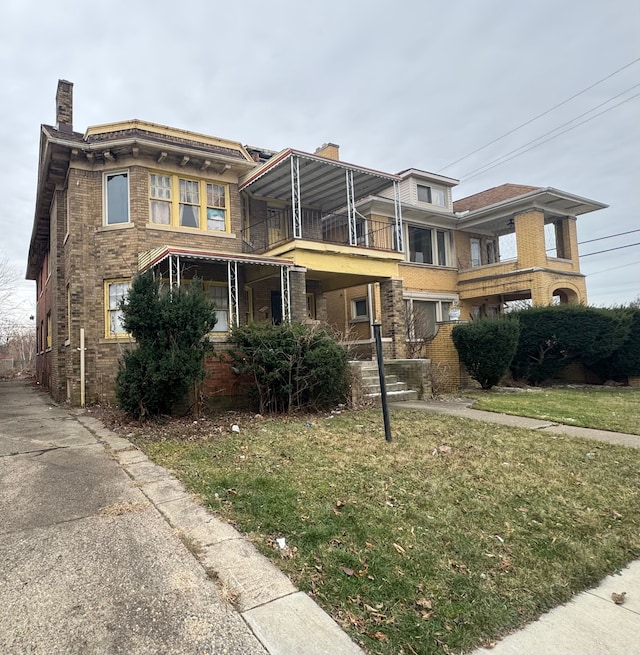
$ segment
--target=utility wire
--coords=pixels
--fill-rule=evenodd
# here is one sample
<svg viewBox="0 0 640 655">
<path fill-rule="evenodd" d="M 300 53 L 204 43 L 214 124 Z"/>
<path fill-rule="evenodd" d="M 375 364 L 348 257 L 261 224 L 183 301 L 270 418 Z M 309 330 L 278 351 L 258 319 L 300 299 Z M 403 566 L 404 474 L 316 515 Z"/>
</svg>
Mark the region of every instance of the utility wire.
<svg viewBox="0 0 640 655">
<path fill-rule="evenodd" d="M 607 272 L 634 265 L 640 264 L 640 261 L 635 261 L 637 262 L 633 262 L 626 264 L 598 271 L 591 273 L 586 274 L 586 276 L 591 276 L 596 275 Z"/>
<path fill-rule="evenodd" d="M 633 230 L 620 233 L 601 237 L 583 241 L 577 243 L 580 245 L 597 241 L 616 237 L 631 234 L 636 232 L 640 232 L 640 228 L 635 230 Z"/>
<path fill-rule="evenodd" d="M 600 254 L 618 250 L 640 245 L 640 242 L 636 242 L 638 243 L 623 245 L 625 246 L 621 246 L 600 251 L 598 251 L 586 254 L 580 255 L 580 259 L 588 256 Z"/>
<path fill-rule="evenodd" d="M 473 177 L 477 173 L 482 172 L 483 169 L 492 167 L 491 165 L 502 160 L 512 154 L 524 149 L 528 146 L 535 143 L 543 138 L 556 132 L 593 112 L 597 109 L 624 95 L 630 91 L 640 86 L 640 82 L 622 92 L 617 94 L 583 113 L 562 124 L 522 145 L 471 171 L 468 175 Z M 467 176 L 461 176 L 465 179 L 468 179 Z M 614 107 L 609 108 L 613 109 Z"/>
<path fill-rule="evenodd" d="M 582 125 L 638 97 L 640 93 L 624 100 L 619 103 L 596 114 L 552 136 L 520 152 L 498 162 L 491 166 L 486 167 L 482 167 L 482 170 L 476 169 L 478 172 L 473 171 L 467 176 L 462 177 L 464 182 L 487 172 L 492 169 L 516 158 Z M 526 146 L 523 146 L 511 152 L 515 152 Z"/>
<path fill-rule="evenodd" d="M 439 173 L 483 150 L 535 121 L 583 94 L 627 68 L 640 61 L 640 56 L 632 61 L 575 94 L 566 99 L 509 131 L 467 154 L 460 158 L 441 168 L 437 173 Z"/>
</svg>

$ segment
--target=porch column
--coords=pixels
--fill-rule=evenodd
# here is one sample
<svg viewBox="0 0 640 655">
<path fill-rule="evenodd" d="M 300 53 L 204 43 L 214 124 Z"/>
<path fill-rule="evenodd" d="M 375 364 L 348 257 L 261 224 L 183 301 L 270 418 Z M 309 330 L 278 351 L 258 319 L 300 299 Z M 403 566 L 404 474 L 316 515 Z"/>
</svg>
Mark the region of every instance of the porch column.
<svg viewBox="0 0 640 655">
<path fill-rule="evenodd" d="M 404 252 L 404 241 L 403 230 L 402 213 L 400 197 L 399 185 L 398 181 L 394 181 L 394 199 L 395 221 L 395 228 L 396 250 L 401 253 Z"/>
<path fill-rule="evenodd" d="M 302 211 L 301 206 L 300 183 L 299 158 L 292 155 L 291 158 L 291 174 L 292 196 L 292 209 L 293 231 L 293 235 L 296 240 L 302 238 Z"/>
<path fill-rule="evenodd" d="M 348 221 L 349 239 L 349 245 L 353 246 L 357 245 L 357 227 L 355 203 L 355 199 L 353 175 L 353 171 L 347 170 L 345 173 L 346 180 L 347 202 Z"/>
<path fill-rule="evenodd" d="M 402 279 L 396 278 L 389 278 L 380 282 L 381 320 L 381 337 L 386 338 L 391 338 L 391 343 L 383 343 L 384 356 L 394 359 L 401 359 L 406 358 L 406 346 L 405 317 Z"/>
<path fill-rule="evenodd" d="M 294 267 L 290 270 L 289 281 L 291 321 L 303 322 L 307 316 L 306 289 L 306 268 L 302 267 Z"/>
<path fill-rule="evenodd" d="M 280 266 L 281 282 L 281 306 L 282 322 L 291 322 L 291 306 L 290 283 L 290 266 Z"/>
<path fill-rule="evenodd" d="M 229 328 L 239 325 L 239 313 L 238 290 L 238 270 L 236 261 L 228 261 L 228 282 L 229 304 Z"/>
</svg>

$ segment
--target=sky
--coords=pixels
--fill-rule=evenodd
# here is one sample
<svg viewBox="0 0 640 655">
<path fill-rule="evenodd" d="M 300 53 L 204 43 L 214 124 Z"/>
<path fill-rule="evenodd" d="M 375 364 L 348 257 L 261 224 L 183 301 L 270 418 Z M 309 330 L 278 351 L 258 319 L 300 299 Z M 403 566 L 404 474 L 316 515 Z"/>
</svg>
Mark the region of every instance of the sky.
<svg viewBox="0 0 640 655">
<path fill-rule="evenodd" d="M 16 324 L 28 324 L 35 297 L 35 282 L 23 281 L 35 207 L 40 123 L 55 124 L 55 95 L 58 78 L 74 82 L 74 129 L 83 133 L 88 126 L 136 118 L 276 150 L 292 147 L 311 152 L 325 142 L 339 143 L 341 160 L 389 172 L 416 168 L 460 179 L 453 200 L 508 182 L 554 188 L 608 204 L 610 208 L 578 217 L 581 270 L 586 275 L 589 305 L 604 306 L 627 303 L 640 296 L 640 216 L 636 199 L 640 185 L 640 6 L 637 0 L 448 0 L 328 0 L 316 1 L 270 0 L 218 1 L 115 0 L 105 3 L 70 0 L 4 0 L 0 9 L 0 73 L 4 89 L 0 115 L 0 191 L 5 203 L 0 215 L 0 252 L 18 272 Z"/>
</svg>

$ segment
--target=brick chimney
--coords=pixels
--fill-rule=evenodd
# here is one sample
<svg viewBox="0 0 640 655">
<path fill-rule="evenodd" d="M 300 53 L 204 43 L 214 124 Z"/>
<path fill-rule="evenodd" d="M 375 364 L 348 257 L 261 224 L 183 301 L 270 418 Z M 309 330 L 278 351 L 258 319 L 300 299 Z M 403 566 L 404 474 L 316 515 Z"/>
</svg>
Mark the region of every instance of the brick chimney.
<svg viewBox="0 0 640 655">
<path fill-rule="evenodd" d="M 73 130 L 73 83 L 63 80 L 59 80 L 56 95 L 56 128 L 61 131 L 71 133 Z"/>
<path fill-rule="evenodd" d="M 339 161 L 339 145 L 331 143 L 326 143 L 321 146 L 317 148 L 314 154 L 332 160 Z"/>
</svg>

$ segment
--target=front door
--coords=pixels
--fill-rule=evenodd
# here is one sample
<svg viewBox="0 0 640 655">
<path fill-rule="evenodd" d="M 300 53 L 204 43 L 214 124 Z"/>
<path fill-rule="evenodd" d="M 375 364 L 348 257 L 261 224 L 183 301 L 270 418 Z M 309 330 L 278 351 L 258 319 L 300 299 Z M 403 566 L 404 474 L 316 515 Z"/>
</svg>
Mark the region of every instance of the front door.
<svg viewBox="0 0 640 655">
<path fill-rule="evenodd" d="M 267 208 L 267 220 L 269 244 L 270 246 L 284 240 L 286 235 L 285 228 L 285 211 L 281 209 L 271 208 Z"/>
</svg>

